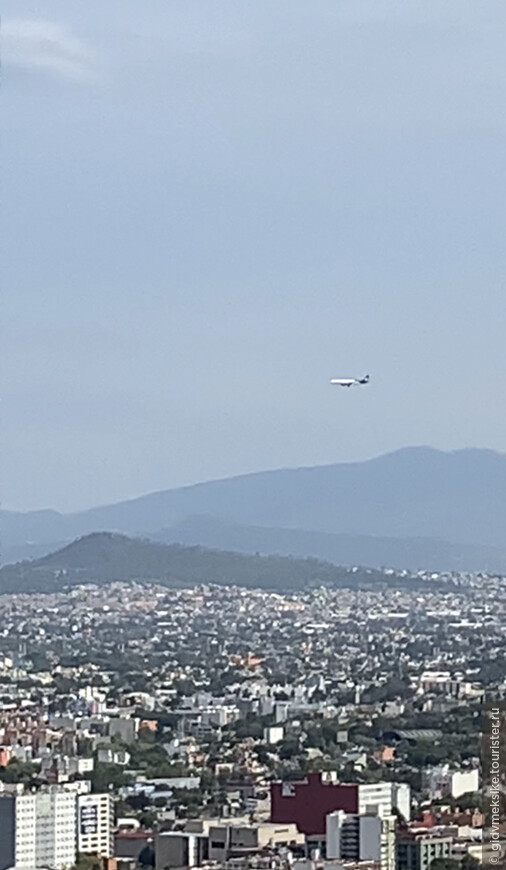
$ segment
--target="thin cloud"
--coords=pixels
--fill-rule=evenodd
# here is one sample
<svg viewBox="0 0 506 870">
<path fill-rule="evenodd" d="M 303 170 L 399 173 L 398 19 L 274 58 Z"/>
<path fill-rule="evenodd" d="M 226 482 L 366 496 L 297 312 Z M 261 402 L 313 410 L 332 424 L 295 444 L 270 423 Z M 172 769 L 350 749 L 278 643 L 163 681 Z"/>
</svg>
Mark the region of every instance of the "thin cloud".
<svg viewBox="0 0 506 870">
<path fill-rule="evenodd" d="M 74 35 L 69 27 L 58 22 L 36 19 L 11 19 L 3 22 L 2 35 L 4 66 L 8 68 L 9 65 L 30 70 L 45 70 L 63 78 L 76 81 L 86 81 L 94 78 L 93 57 L 89 49 L 83 41 Z"/>
</svg>

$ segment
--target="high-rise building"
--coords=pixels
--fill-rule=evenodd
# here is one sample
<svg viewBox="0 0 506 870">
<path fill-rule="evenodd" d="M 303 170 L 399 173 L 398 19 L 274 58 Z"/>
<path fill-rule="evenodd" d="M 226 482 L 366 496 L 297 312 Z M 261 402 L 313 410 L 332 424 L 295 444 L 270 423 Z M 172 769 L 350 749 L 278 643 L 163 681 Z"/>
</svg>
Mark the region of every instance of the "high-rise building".
<svg viewBox="0 0 506 870">
<path fill-rule="evenodd" d="M 397 838 L 397 867 L 401 870 L 429 870 L 432 862 L 438 859 L 448 859 L 451 855 L 453 842 L 452 837 L 442 836 L 436 836 L 426 833 L 405 832 Z"/>
<path fill-rule="evenodd" d="M 364 862 L 362 861 L 374 862 L 383 870 L 396 870 L 396 863 L 395 816 L 384 814 L 380 811 L 374 814 L 348 814 L 342 811 L 338 811 L 328 815 L 326 822 L 326 854 L 327 860 L 337 859 L 345 861 Z"/>
<path fill-rule="evenodd" d="M 410 786 L 405 783 L 384 782 L 361 784 L 358 787 L 358 810 L 360 814 L 374 812 L 380 808 L 384 813 L 389 814 L 395 808 L 399 811 L 406 821 L 410 821 L 410 807 L 411 799 Z"/>
<path fill-rule="evenodd" d="M 36 803 L 34 795 L 10 794 L 0 796 L 0 870 L 5 870 L 16 865 L 35 866 L 36 860 Z"/>
<path fill-rule="evenodd" d="M 74 793 L 58 789 L 50 789 L 46 792 L 36 793 L 36 861 L 38 866 L 47 866 L 57 868 L 66 868 L 72 866 L 76 859 L 76 797 Z"/>
<path fill-rule="evenodd" d="M 96 854 L 102 857 L 112 857 L 114 853 L 114 808 L 111 794 L 104 794 L 93 794 L 79 795 L 77 799 L 78 806 L 77 831 L 77 843 L 79 852 Z"/>
<path fill-rule="evenodd" d="M 50 866 L 58 870 L 65 870 L 73 865 L 76 859 L 76 795 L 60 789 L 51 788 L 34 794 L 12 794 L 0 796 L 0 870 L 5 870 L 14 866 Z"/>
</svg>

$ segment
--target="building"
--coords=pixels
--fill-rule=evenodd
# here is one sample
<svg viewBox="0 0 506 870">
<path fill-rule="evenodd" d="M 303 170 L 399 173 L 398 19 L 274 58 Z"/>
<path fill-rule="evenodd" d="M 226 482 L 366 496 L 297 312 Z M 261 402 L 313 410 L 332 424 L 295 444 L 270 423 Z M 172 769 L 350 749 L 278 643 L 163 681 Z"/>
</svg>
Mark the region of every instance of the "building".
<svg viewBox="0 0 506 870">
<path fill-rule="evenodd" d="M 114 853 L 114 809 L 113 800 L 110 794 L 87 794 L 78 796 L 77 801 L 78 818 L 77 823 L 77 843 L 79 852 L 97 854 L 103 857 L 112 857 Z"/>
<path fill-rule="evenodd" d="M 290 782 L 275 782 L 271 784 L 271 821 L 278 824 L 294 823 L 300 832 L 308 836 L 324 837 L 326 830 L 326 819 L 328 815 L 340 809 L 349 814 L 355 814 L 359 812 L 358 786 L 354 784 L 337 784 L 324 780 L 320 773 L 310 773 L 304 781 Z"/>
<path fill-rule="evenodd" d="M 0 795 L 0 870 L 5 870 L 16 865 L 23 866 L 35 866 L 37 858 L 36 847 L 36 803 L 34 795 L 10 794 L 8 795 Z"/>
<path fill-rule="evenodd" d="M 108 733 L 110 737 L 117 737 L 127 743 L 133 743 L 137 734 L 139 720 L 132 717 L 119 717 L 110 720 L 108 727 Z"/>
<path fill-rule="evenodd" d="M 155 870 L 177 870 L 177 868 L 190 868 L 203 865 L 201 864 L 209 858 L 208 838 L 206 834 L 202 834 L 182 831 L 159 832 L 156 837 L 155 852 L 156 859 Z"/>
<path fill-rule="evenodd" d="M 381 764 L 393 762 L 395 757 L 395 748 L 390 746 L 384 746 L 377 750 L 373 754 L 374 760 Z"/>
<path fill-rule="evenodd" d="M 239 858 L 253 856 L 267 848 L 298 847 L 303 851 L 305 843 L 304 835 L 299 832 L 295 824 L 274 824 L 270 823 L 250 824 L 229 822 L 211 826 L 209 830 L 209 861 L 224 862 L 232 858 Z"/>
<path fill-rule="evenodd" d="M 397 853 L 396 848 L 397 842 L 396 838 L 397 832 L 397 819 L 395 815 L 382 815 L 382 833 L 380 859 L 380 865 L 383 870 L 397 870 Z"/>
<path fill-rule="evenodd" d="M 282 725 L 277 725 L 264 728 L 263 736 L 263 740 L 265 744 L 270 745 L 274 745 L 283 741 L 284 735 L 284 729 Z"/>
<path fill-rule="evenodd" d="M 287 702 L 276 702 L 274 708 L 274 715 L 276 724 L 281 724 L 287 721 L 288 717 L 289 706 Z"/>
<path fill-rule="evenodd" d="M 382 813 L 390 816 L 396 807 L 406 819 L 410 819 L 410 785 L 386 782 L 367 784 L 343 784 L 324 779 L 320 773 L 309 774 L 304 781 L 279 783 L 271 783 L 271 821 L 278 823 L 294 823 L 307 837 L 324 842 L 326 834 L 326 819 L 329 814 L 342 809 L 347 814 L 361 815 Z"/>
<path fill-rule="evenodd" d="M 36 794 L 36 859 L 38 865 L 49 866 L 56 868 L 66 868 L 72 866 L 76 859 L 76 798 L 75 793 L 53 788 Z"/>
<path fill-rule="evenodd" d="M 113 764 L 123 766 L 129 765 L 131 754 L 125 750 L 122 750 L 110 748 L 99 748 L 97 752 L 97 762 L 102 763 Z"/>
<path fill-rule="evenodd" d="M 148 847 L 152 847 L 154 840 L 154 834 L 150 831 L 138 829 L 128 830 L 120 828 L 115 835 L 115 845 L 114 854 L 117 859 L 133 859 L 137 862 L 140 856 Z"/>
<path fill-rule="evenodd" d="M 358 786 L 359 800 L 359 814 L 375 812 L 380 808 L 385 814 L 390 814 L 395 807 L 398 810 L 405 820 L 409 822 L 411 815 L 411 793 L 410 786 L 405 783 L 382 782 L 374 783 L 362 784 Z"/>
<path fill-rule="evenodd" d="M 363 861 L 359 862 L 347 861 L 323 861 L 320 857 L 295 860 L 291 866 L 291 870 L 380 870 L 378 862 Z"/>
<path fill-rule="evenodd" d="M 369 861 L 377 863 L 381 870 L 396 870 L 396 817 L 391 815 L 373 814 L 347 814 L 342 811 L 338 811 L 329 815 L 326 822 L 326 860 L 352 861 L 356 862 Z"/>
<path fill-rule="evenodd" d="M 11 759 L 13 753 L 11 747 L 6 747 L 0 746 L 0 767 L 6 767 Z"/>
<path fill-rule="evenodd" d="M 474 769 L 466 771 L 451 771 L 449 764 L 443 764 L 426 769 L 424 776 L 424 785 L 429 795 L 432 800 L 444 798 L 449 796 L 457 798 L 467 793 L 479 791 L 479 773 L 478 769 Z"/>
<path fill-rule="evenodd" d="M 327 860 L 340 859 L 358 861 L 363 860 L 380 861 L 381 820 L 379 816 L 351 814 L 347 814 L 342 811 L 337 811 L 328 816 L 326 822 L 326 854 Z"/>
<path fill-rule="evenodd" d="M 464 794 L 471 793 L 471 792 L 475 793 L 479 791 L 479 772 L 477 768 L 469 771 L 457 771 L 451 774 L 450 792 L 453 798 L 458 798 Z"/>
<path fill-rule="evenodd" d="M 50 788 L 35 794 L 13 794 L 0 796 L 0 870 L 15 866 L 50 866 L 56 870 L 63 870 L 72 866 L 76 859 L 76 795 L 57 788 Z"/>
<path fill-rule="evenodd" d="M 434 860 L 447 858 L 451 857 L 453 838 L 435 836 L 425 833 L 406 832 L 398 836 L 396 848 L 397 870 L 428 870 Z"/>
</svg>

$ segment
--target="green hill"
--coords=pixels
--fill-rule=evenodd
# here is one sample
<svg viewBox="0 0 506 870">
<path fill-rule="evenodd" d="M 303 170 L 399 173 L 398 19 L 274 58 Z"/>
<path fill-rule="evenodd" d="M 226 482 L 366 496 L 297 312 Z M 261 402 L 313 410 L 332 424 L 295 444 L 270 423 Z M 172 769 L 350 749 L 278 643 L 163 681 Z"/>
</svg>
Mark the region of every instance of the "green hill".
<svg viewBox="0 0 506 870">
<path fill-rule="evenodd" d="M 232 585 L 284 592 L 292 590 L 298 591 L 322 585 L 334 587 L 353 587 L 384 583 L 405 585 L 409 581 L 401 575 L 393 575 L 370 569 L 343 568 L 313 559 L 297 559 L 286 557 L 247 555 L 205 549 L 199 546 L 166 545 L 112 533 L 95 533 L 79 539 L 54 553 L 33 561 L 4 566 L 0 571 L 0 593 L 19 592 L 49 592 L 84 583 L 104 584 L 116 581 L 152 581 L 176 588 L 205 584 Z"/>
</svg>

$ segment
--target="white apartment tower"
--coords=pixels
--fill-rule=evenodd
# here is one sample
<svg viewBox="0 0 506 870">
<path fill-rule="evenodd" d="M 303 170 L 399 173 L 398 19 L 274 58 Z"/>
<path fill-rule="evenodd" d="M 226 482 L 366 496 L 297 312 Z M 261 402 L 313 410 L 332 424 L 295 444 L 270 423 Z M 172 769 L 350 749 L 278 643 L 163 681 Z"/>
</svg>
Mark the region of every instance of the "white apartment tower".
<svg viewBox="0 0 506 870">
<path fill-rule="evenodd" d="M 372 813 L 376 813 L 379 809 L 385 814 L 391 814 L 394 808 L 397 808 L 404 818 L 409 821 L 411 816 L 410 814 L 411 794 L 409 785 L 405 783 L 381 782 L 375 783 L 359 784 L 358 791 L 359 804 L 358 808 L 359 814 Z"/>
<path fill-rule="evenodd" d="M 329 814 L 326 819 L 326 854 L 327 860 L 339 860 L 358 862 L 365 861 L 374 862 L 383 870 L 396 870 L 395 835 L 395 829 L 396 817 L 384 814 L 380 808 L 377 813 L 355 814 L 348 814 L 341 810 Z"/>
<path fill-rule="evenodd" d="M 16 794 L 0 795 L 0 870 L 5 870 L 14 866 L 32 867 L 39 866 L 50 866 L 58 870 L 68 870 L 76 861 L 76 796 L 56 788 L 35 794 Z"/>
<path fill-rule="evenodd" d="M 36 860 L 36 804 L 34 795 L 10 794 L 0 796 L 0 870 L 4 870 L 15 865 L 35 866 Z"/>
<path fill-rule="evenodd" d="M 51 789 L 47 792 L 39 792 L 36 796 L 36 857 L 37 865 L 58 868 L 70 868 L 76 861 L 76 797 L 73 793 L 57 789 Z"/>
<path fill-rule="evenodd" d="M 77 843 L 79 852 L 97 854 L 103 857 L 112 857 L 114 853 L 114 810 L 112 797 L 108 794 L 87 794 L 78 796 Z"/>
</svg>

